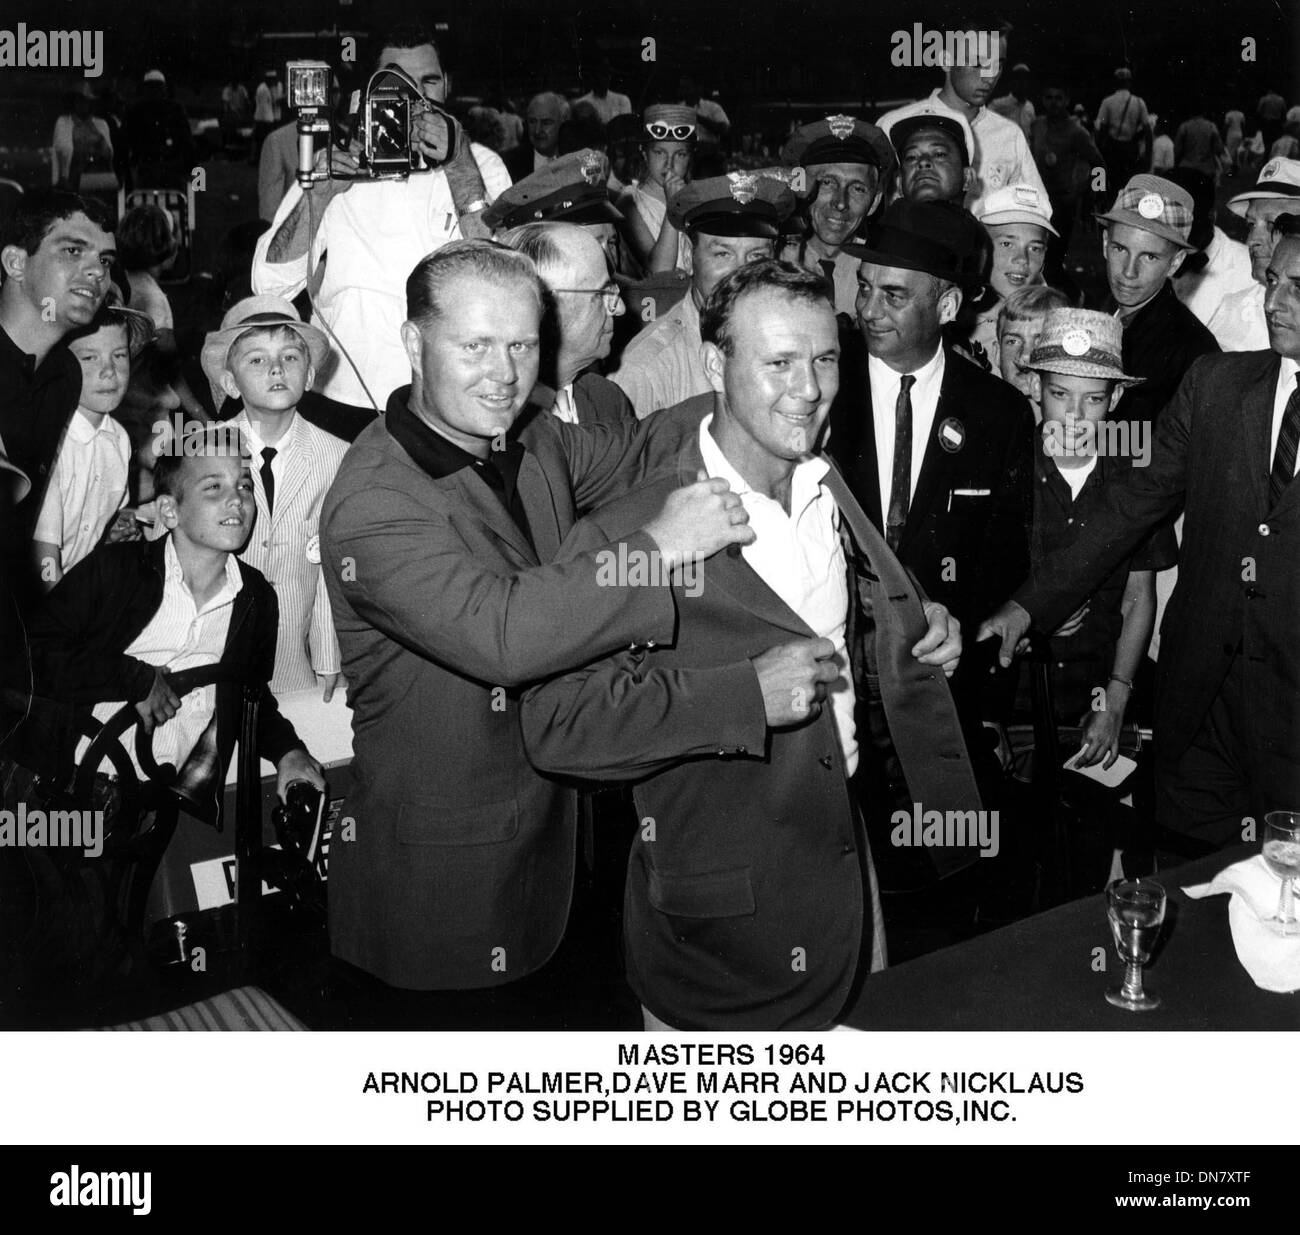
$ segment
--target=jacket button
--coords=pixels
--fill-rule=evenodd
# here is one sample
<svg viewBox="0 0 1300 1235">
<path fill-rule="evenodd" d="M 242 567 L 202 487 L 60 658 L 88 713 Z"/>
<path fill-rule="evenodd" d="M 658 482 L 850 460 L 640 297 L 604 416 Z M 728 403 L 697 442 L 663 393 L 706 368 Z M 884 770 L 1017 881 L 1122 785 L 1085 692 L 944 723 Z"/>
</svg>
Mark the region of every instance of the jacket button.
<svg viewBox="0 0 1300 1235">
<path fill-rule="evenodd" d="M 1261 523 L 1258 527 L 1258 533 L 1262 536 L 1269 536 L 1271 529 L 1268 523 Z"/>
<path fill-rule="evenodd" d="M 855 852 L 855 847 L 851 844 L 846 842 L 842 846 L 842 855 L 846 856 Z"/>
<path fill-rule="evenodd" d="M 824 768 L 829 769 L 833 768 L 834 764 L 833 756 L 829 755 L 825 755 L 819 758 L 819 762 Z"/>
<path fill-rule="evenodd" d="M 740 755 L 747 755 L 747 747 L 743 745 L 736 748 L 736 753 Z"/>
</svg>

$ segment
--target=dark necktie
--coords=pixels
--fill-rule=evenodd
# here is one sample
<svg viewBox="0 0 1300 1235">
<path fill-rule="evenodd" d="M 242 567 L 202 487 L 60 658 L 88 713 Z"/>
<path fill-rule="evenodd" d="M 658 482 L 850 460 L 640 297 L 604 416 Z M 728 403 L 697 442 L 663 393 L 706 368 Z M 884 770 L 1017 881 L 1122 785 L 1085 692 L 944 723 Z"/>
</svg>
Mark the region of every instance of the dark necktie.
<svg viewBox="0 0 1300 1235">
<path fill-rule="evenodd" d="M 912 413 L 910 390 L 916 379 L 913 374 L 900 377 L 900 386 L 895 409 L 895 433 L 892 477 L 886 529 L 887 544 L 896 552 L 901 541 L 909 507 L 912 459 Z"/>
<path fill-rule="evenodd" d="M 1297 454 L 1297 446 L 1300 441 L 1300 384 L 1290 395 L 1284 410 L 1270 476 L 1269 495 L 1269 509 L 1274 508 L 1294 476 Z"/>
<path fill-rule="evenodd" d="M 263 447 L 261 451 L 262 461 L 259 471 L 263 482 L 268 518 L 273 514 L 273 508 L 275 483 L 272 468 L 272 462 L 278 452 L 276 448 L 270 447 Z"/>
</svg>

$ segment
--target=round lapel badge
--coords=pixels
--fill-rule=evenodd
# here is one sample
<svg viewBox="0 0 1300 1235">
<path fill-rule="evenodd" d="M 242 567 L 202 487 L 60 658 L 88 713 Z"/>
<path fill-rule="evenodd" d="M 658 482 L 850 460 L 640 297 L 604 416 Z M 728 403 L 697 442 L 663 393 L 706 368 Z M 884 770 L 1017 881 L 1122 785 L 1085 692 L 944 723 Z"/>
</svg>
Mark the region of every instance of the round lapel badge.
<svg viewBox="0 0 1300 1235">
<path fill-rule="evenodd" d="M 307 560 L 312 564 L 321 564 L 320 540 L 319 535 L 313 535 L 307 542 L 305 551 Z"/>
<path fill-rule="evenodd" d="M 1142 196 L 1138 203 L 1138 211 L 1141 216 L 1149 220 L 1159 219 L 1164 213 L 1164 200 L 1159 194 L 1152 192 Z"/>
<path fill-rule="evenodd" d="M 944 419 L 939 426 L 938 439 L 942 448 L 949 453 L 955 453 L 963 447 L 965 434 L 963 425 L 959 420 L 951 417 Z"/>
<path fill-rule="evenodd" d="M 1073 329 L 1066 332 L 1062 339 L 1062 348 L 1069 356 L 1078 357 L 1087 354 L 1091 347 L 1091 338 L 1087 331 L 1082 329 Z"/>
</svg>

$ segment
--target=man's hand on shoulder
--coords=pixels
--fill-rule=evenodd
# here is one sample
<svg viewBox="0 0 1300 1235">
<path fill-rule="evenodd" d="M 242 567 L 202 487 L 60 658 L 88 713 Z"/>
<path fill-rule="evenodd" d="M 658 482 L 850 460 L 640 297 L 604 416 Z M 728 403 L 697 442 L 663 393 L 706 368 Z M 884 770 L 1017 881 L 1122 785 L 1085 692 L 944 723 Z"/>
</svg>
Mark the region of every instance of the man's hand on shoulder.
<svg viewBox="0 0 1300 1235">
<path fill-rule="evenodd" d="M 697 482 L 669 493 L 660 512 L 644 529 L 655 541 L 665 565 L 670 568 L 689 560 L 709 557 L 727 546 L 749 544 L 755 540 L 755 533 L 748 525 L 749 518 L 739 496 L 733 493 L 724 478 L 710 478 L 701 470 Z"/>
</svg>

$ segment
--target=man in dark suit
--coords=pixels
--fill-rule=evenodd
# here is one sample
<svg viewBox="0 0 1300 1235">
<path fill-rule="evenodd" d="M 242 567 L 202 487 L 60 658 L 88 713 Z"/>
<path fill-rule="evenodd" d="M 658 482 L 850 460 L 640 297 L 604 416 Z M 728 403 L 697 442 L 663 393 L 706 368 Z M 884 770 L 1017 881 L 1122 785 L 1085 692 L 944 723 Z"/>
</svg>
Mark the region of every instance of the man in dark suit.
<svg viewBox="0 0 1300 1235">
<path fill-rule="evenodd" d="M 1096 217 L 1104 224 L 1103 249 L 1110 295 L 1103 309 L 1117 313 L 1123 325 L 1123 369 L 1144 381 L 1126 390 L 1112 419 L 1153 423 L 1174 395 L 1192 362 L 1199 356 L 1220 350 L 1214 337 L 1177 296 L 1171 280 L 1194 247 L 1189 242 L 1195 204 L 1185 188 L 1161 177 L 1142 174 L 1134 176 L 1119 193 L 1111 210 Z"/>
<path fill-rule="evenodd" d="M 942 345 L 941 330 L 959 309 L 979 224 L 952 203 L 902 201 L 893 203 L 862 245 L 846 245 L 859 259 L 858 336 L 846 340 L 840 392 L 832 409 L 828 448 L 868 517 L 928 595 L 944 604 L 970 630 L 1013 592 L 1029 573 L 1028 535 L 1032 508 L 1033 416 L 1023 395 Z M 981 766 L 981 716 L 998 717 L 1006 705 L 1010 682 L 989 680 L 994 658 L 986 651 L 980 656 L 965 656 L 952 686 L 981 774 L 992 775 L 991 759 Z"/>
<path fill-rule="evenodd" d="M 355 787 L 331 848 L 330 931 L 333 954 L 394 987 L 424 991 L 495 987 L 537 971 L 557 949 L 569 914 L 575 857 L 575 795 L 533 771 L 524 755 L 516 708 L 522 686 L 628 644 L 670 640 L 676 623 L 668 591 L 597 588 L 592 555 L 559 564 L 553 559 L 579 508 L 619 494 L 632 480 L 647 429 L 578 428 L 535 410 L 520 416 L 537 376 L 543 289 L 530 259 L 487 241 L 453 242 L 421 261 L 408 280 L 404 343 L 413 368 L 413 384 L 392 394 L 384 418 L 364 431 L 347 455 L 321 509 L 322 556 L 353 710 Z M 685 558 L 753 538 L 738 500 L 719 481 L 705 481 L 678 495 L 619 548 Z"/>
<path fill-rule="evenodd" d="M 562 420 L 577 424 L 604 423 L 632 425 L 637 420 L 628 397 L 617 386 L 592 369 L 609 355 L 617 317 L 625 312 L 621 293 L 602 245 L 584 227 L 568 222 L 534 222 L 509 230 L 498 241 L 532 259 L 549 296 L 548 312 L 543 322 L 543 345 L 539 373 L 544 384 L 533 392 L 533 401 L 544 405 Z"/>
<path fill-rule="evenodd" d="M 599 578 L 614 591 L 673 591 L 679 624 L 672 640 L 623 650 L 528 693 L 522 712 L 526 747 L 537 767 L 585 778 L 631 779 L 640 827 L 629 863 L 625 918 L 629 980 L 642 1003 L 648 1028 L 768 1029 L 824 1027 L 836 1017 L 867 970 L 883 966 L 884 947 L 870 858 L 851 783 L 872 752 L 859 733 L 868 675 L 877 676 L 896 746 L 921 801 L 944 810 L 980 804 L 949 693 L 938 667 L 950 672 L 960 651 L 960 634 L 942 606 L 926 601 L 816 446 L 838 382 L 836 321 L 824 278 L 791 263 L 767 260 L 742 267 L 717 286 L 702 314 L 705 360 L 714 391 L 657 413 L 646 484 L 582 521 L 562 550 L 580 556 L 637 526 L 671 494 L 704 472 L 727 479 L 748 509 L 757 540 L 747 548 L 667 572 L 653 559 L 598 554 Z"/>
<path fill-rule="evenodd" d="M 1159 419 L 1149 467 L 1129 469 L 1106 493 L 1104 512 L 1092 521 L 1069 558 L 1048 562 L 1042 574 L 982 626 L 979 638 L 1001 638 L 1000 660 L 1007 665 L 1031 622 L 1049 631 L 1154 527 L 1183 508 L 1185 516 L 1178 582 L 1163 624 L 1156 705 L 1157 815 L 1163 825 L 1218 845 L 1257 838 L 1264 812 L 1300 804 L 1300 659 L 1295 638 L 1295 615 L 1300 609 L 1300 486 L 1294 483 L 1300 425 L 1300 233 L 1285 223 L 1266 275 L 1266 308 L 1272 350 L 1209 356 L 1197 360 Z"/>
</svg>

